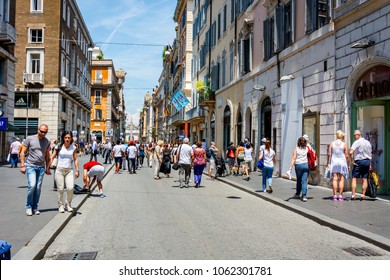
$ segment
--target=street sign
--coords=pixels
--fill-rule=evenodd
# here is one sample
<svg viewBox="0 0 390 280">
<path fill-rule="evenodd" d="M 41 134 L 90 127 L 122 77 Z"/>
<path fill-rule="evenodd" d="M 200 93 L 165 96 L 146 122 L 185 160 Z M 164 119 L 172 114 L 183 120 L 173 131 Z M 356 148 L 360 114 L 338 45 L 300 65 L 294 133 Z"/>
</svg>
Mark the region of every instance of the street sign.
<svg viewBox="0 0 390 280">
<path fill-rule="evenodd" d="M 6 131 L 7 129 L 7 122 L 8 118 L 0 118 L 0 131 Z"/>
</svg>

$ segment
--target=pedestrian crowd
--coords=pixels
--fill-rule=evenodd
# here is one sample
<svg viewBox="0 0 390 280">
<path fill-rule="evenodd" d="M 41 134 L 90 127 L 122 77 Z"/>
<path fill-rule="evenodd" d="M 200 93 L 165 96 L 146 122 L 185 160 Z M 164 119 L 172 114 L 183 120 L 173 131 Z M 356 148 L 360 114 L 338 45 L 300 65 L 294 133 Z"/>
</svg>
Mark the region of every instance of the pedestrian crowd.
<svg viewBox="0 0 390 280">
<path fill-rule="evenodd" d="M 254 149 L 247 137 L 236 146 L 231 141 L 223 154 L 217 147 L 215 142 L 211 142 L 208 148 L 205 140 L 194 142 L 191 146 L 188 137 L 178 138 L 175 143 L 166 143 L 162 140 L 146 143 L 141 143 L 137 140 L 131 140 L 127 143 L 118 139 L 115 145 L 108 137 L 103 145 L 99 143 L 93 137 L 90 144 L 74 143 L 72 131 L 64 131 L 61 136 L 59 144 L 56 140 L 52 145 L 46 137 L 49 127 L 43 123 L 38 129 L 37 134 L 29 136 L 21 143 L 18 137 L 10 146 L 8 159 L 12 168 L 16 168 L 20 159 L 20 172 L 27 175 L 28 186 L 27 190 L 26 215 L 40 215 L 38 207 L 44 174 L 51 175 L 51 169 L 54 170 L 54 184 L 57 195 L 58 212 L 62 213 L 66 211 L 73 212 L 72 203 L 74 188 L 74 179 L 79 178 L 79 167 L 78 156 L 89 155 L 91 160 L 83 165 L 83 178 L 84 186 L 83 191 L 90 192 L 92 186 L 96 180 L 100 197 L 104 198 L 102 181 L 105 170 L 104 165 L 97 160 L 97 155 L 101 154 L 105 164 L 115 163 L 115 174 L 119 174 L 127 169 L 130 174 L 135 174 L 143 167 L 154 168 L 153 175 L 155 180 L 160 180 L 163 174 L 165 178 L 170 178 L 172 169 L 178 170 L 180 188 L 188 188 L 191 181 L 191 172 L 194 172 L 193 180 L 195 189 L 201 187 L 203 173 L 208 163 L 207 179 L 212 180 L 219 176 L 241 176 L 248 182 L 251 178 L 251 172 L 255 164 Z M 362 178 L 362 193 L 359 199 L 364 200 L 368 183 L 369 174 L 372 169 L 372 150 L 370 142 L 363 137 L 361 130 L 355 130 L 354 134 L 355 140 L 349 150 L 344 140 L 345 133 L 338 129 L 336 133 L 336 139 L 329 144 L 325 175 L 332 179 L 333 201 L 344 201 L 343 190 L 350 173 L 350 163 L 352 163 L 352 200 L 356 199 L 357 179 Z M 309 174 L 316 159 L 315 152 L 309 143 L 309 139 L 307 135 L 298 138 L 296 146 L 293 151 L 290 166 L 286 173 L 290 178 L 293 167 L 296 175 L 296 188 L 294 197 L 306 203 L 308 192 L 307 182 Z M 271 146 L 271 140 L 263 137 L 257 158 L 258 168 L 262 170 L 261 191 L 270 193 L 274 191 L 272 183 L 276 153 Z"/>
</svg>

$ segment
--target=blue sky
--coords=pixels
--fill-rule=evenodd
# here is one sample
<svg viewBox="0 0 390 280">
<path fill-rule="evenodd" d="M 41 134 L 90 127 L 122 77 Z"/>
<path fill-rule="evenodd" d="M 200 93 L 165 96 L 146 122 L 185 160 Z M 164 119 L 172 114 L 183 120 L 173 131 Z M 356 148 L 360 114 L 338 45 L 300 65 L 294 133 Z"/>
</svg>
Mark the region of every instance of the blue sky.
<svg viewBox="0 0 390 280">
<path fill-rule="evenodd" d="M 117 0 L 113 1 L 101 0 L 77 0 L 79 8 L 81 12 L 94 42 L 100 42 L 98 43 L 104 54 L 104 58 L 111 59 L 114 61 L 115 69 L 123 69 L 127 72 L 125 86 L 126 111 L 128 115 L 128 121 L 132 117 L 133 122 L 138 123 L 139 112 L 143 105 L 144 97 L 147 91 L 152 92 L 153 87 L 158 86 L 158 80 L 162 70 L 162 59 L 163 45 L 172 44 L 175 34 L 175 24 L 173 20 L 173 16 L 176 6 L 177 0 Z M 159 46 L 141 46 L 136 44 L 150 44 Z"/>
</svg>

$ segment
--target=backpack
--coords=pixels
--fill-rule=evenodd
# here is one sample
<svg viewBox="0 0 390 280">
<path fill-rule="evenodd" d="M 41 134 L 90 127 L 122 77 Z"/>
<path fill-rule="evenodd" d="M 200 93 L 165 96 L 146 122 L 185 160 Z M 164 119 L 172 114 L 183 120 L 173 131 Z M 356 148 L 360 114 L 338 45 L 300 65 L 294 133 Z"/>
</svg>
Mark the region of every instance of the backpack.
<svg viewBox="0 0 390 280">
<path fill-rule="evenodd" d="M 317 157 L 313 150 L 308 147 L 307 158 L 308 156 L 308 163 L 310 171 L 312 171 L 316 170 L 317 166 Z"/>
<path fill-rule="evenodd" d="M 209 159 L 210 159 L 212 155 L 212 150 L 211 152 L 210 148 L 206 150 L 206 158 Z"/>
</svg>

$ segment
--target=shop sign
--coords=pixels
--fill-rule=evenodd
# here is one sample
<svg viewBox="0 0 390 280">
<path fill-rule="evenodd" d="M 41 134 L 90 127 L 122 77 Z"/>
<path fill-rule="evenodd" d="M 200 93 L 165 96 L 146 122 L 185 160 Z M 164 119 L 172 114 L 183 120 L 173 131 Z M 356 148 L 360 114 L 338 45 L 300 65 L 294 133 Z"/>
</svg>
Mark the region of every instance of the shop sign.
<svg viewBox="0 0 390 280">
<path fill-rule="evenodd" d="M 6 131 L 7 129 L 7 120 L 9 119 L 5 118 L 0 118 L 0 131 Z"/>
<path fill-rule="evenodd" d="M 359 101 L 367 100 L 384 97 L 386 96 L 390 96 L 390 68 L 382 66 L 377 67 L 373 68 L 366 72 L 362 77 L 358 83 L 355 90 L 354 96 L 354 100 Z"/>
</svg>

